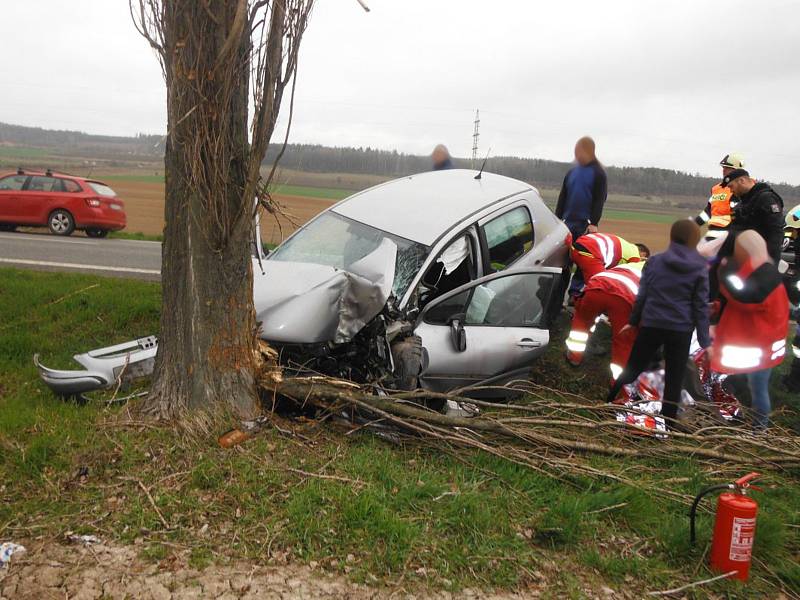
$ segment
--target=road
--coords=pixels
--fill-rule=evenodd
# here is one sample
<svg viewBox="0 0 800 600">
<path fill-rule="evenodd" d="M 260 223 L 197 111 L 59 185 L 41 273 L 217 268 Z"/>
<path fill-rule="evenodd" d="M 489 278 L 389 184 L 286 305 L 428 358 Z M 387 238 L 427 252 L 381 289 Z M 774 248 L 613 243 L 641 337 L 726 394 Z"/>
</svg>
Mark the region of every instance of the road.
<svg viewBox="0 0 800 600">
<path fill-rule="evenodd" d="M 15 233 L 0 232 L 0 267 L 5 266 L 38 270 L 80 272 L 156 281 L 160 279 L 161 253 L 161 242 L 113 239 L 94 239 L 76 236 L 67 238 L 62 238 L 43 233 Z"/>
</svg>

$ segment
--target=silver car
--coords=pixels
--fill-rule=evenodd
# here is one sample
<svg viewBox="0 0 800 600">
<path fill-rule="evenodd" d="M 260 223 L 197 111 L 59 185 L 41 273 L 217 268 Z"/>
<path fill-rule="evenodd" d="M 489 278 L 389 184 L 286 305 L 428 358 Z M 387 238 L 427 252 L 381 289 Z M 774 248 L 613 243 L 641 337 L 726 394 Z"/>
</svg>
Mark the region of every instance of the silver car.
<svg viewBox="0 0 800 600">
<path fill-rule="evenodd" d="M 544 204 L 537 190 L 527 183 L 498 175 L 467 170 L 446 170 L 400 178 L 352 195 L 311 220 L 268 255 L 256 256 L 254 267 L 254 299 L 262 337 L 279 350 L 286 366 L 404 389 L 420 387 L 438 391 L 477 385 L 497 385 L 526 375 L 536 357 L 543 353 L 549 340 L 548 317 L 557 298 L 568 250 L 569 232 Z"/>
<path fill-rule="evenodd" d="M 536 189 L 526 183 L 498 175 L 465 170 L 447 170 L 396 179 L 351 196 L 313 218 L 267 256 L 257 233 L 253 259 L 255 308 L 260 325 L 260 335 L 280 352 L 282 363 L 292 371 L 321 373 L 394 389 L 427 389 L 441 392 L 473 385 L 499 385 L 525 375 L 549 342 L 548 317 L 559 299 L 560 281 L 568 253 L 569 231 L 546 207 Z M 34 359 L 45 382 L 59 395 L 77 395 L 151 372 L 157 341 L 151 337 L 74 356 L 86 371 L 53 370 Z"/>
</svg>

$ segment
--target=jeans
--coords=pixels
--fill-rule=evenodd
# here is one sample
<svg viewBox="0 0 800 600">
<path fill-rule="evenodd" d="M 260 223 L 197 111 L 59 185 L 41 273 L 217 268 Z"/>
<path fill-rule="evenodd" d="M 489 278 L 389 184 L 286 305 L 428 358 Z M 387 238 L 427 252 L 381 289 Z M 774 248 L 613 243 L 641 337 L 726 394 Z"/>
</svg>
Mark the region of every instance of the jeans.
<svg viewBox="0 0 800 600">
<path fill-rule="evenodd" d="M 680 401 L 683 381 L 692 337 L 692 331 L 686 332 L 675 331 L 667 329 L 642 326 L 639 331 L 626 366 L 609 393 L 607 401 L 612 402 L 617 396 L 624 385 L 634 382 L 638 377 L 649 365 L 660 347 L 664 346 L 665 372 L 665 383 L 661 414 L 668 419 L 675 419 Z"/>
<path fill-rule="evenodd" d="M 765 430 L 769 424 L 769 415 L 771 410 L 771 406 L 769 394 L 769 382 L 772 369 L 770 368 L 752 372 L 747 374 L 747 379 L 752 399 L 752 408 L 754 415 L 754 430 Z"/>
</svg>

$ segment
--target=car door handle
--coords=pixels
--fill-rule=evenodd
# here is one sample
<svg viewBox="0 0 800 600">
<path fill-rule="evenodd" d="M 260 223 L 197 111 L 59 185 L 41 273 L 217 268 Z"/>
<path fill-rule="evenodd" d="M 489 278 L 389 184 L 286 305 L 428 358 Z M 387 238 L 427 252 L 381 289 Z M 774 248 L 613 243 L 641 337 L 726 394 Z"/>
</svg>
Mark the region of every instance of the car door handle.
<svg viewBox="0 0 800 600">
<path fill-rule="evenodd" d="M 541 342 L 533 340 L 529 338 L 522 338 L 517 344 L 518 347 L 525 348 L 536 348 L 541 347 Z"/>
</svg>

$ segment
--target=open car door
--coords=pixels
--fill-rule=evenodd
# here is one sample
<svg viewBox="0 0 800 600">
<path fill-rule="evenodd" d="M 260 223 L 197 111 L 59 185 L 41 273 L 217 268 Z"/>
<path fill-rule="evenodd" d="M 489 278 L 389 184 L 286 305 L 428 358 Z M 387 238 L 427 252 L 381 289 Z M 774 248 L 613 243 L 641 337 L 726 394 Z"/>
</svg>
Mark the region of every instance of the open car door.
<svg viewBox="0 0 800 600">
<path fill-rule="evenodd" d="M 472 385 L 501 385 L 515 379 L 526 377 L 533 361 L 544 352 L 549 341 L 549 333 L 547 319 L 549 304 L 558 287 L 561 268 L 540 267 L 533 269 L 512 269 L 484 277 L 462 286 L 432 301 L 420 315 L 415 332 L 420 338 L 429 358 L 420 378 L 422 387 L 436 391 L 444 391 Z"/>
</svg>

